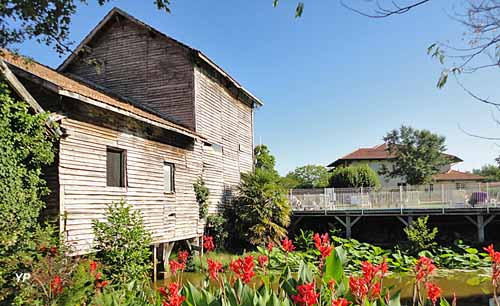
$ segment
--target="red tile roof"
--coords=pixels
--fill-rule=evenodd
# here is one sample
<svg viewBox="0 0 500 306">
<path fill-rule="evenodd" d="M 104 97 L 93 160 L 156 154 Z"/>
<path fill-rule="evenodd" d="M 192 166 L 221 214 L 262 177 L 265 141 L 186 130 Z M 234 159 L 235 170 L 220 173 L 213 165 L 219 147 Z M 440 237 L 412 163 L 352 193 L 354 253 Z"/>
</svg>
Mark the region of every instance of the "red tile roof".
<svg viewBox="0 0 500 306">
<path fill-rule="evenodd" d="M 458 171 L 456 170 L 450 170 L 447 172 L 438 174 L 434 176 L 434 180 L 439 181 L 481 181 L 486 179 L 485 177 L 478 175 L 470 173 Z"/>
<path fill-rule="evenodd" d="M 361 148 L 354 151 L 335 161 L 328 165 L 328 167 L 333 167 L 337 166 L 343 162 L 347 161 L 360 160 L 384 160 L 396 158 L 394 154 L 390 154 L 388 150 L 386 144 L 381 144 L 371 148 Z M 445 154 L 450 157 L 456 162 L 462 161 L 461 159 L 453 155 Z"/>
</svg>

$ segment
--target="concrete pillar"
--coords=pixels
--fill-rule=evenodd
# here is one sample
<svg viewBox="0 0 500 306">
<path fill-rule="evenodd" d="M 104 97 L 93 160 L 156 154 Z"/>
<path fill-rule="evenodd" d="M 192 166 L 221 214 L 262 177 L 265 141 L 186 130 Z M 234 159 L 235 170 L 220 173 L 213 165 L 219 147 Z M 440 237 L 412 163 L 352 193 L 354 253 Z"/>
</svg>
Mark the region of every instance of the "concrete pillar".
<svg viewBox="0 0 500 306">
<path fill-rule="evenodd" d="M 484 218 L 482 215 L 478 215 L 480 216 L 477 216 L 477 220 L 478 238 L 479 242 L 481 242 L 481 243 L 485 241 L 485 234 L 484 230 L 485 226 L 484 222 Z"/>
</svg>

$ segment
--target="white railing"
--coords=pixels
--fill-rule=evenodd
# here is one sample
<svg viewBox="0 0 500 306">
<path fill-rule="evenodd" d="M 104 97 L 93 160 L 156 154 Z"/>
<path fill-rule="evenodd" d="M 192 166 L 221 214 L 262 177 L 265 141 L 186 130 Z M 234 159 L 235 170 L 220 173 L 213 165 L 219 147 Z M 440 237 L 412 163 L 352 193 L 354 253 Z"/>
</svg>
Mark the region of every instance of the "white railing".
<svg viewBox="0 0 500 306">
<path fill-rule="evenodd" d="M 500 181 L 490 183 L 471 183 L 437 184 L 417 186 L 406 186 L 378 188 L 340 188 L 294 189 L 289 191 L 289 199 L 294 211 L 310 211 L 358 209 L 392 209 L 413 208 L 417 209 L 442 208 L 496 207 L 500 202 Z"/>
</svg>

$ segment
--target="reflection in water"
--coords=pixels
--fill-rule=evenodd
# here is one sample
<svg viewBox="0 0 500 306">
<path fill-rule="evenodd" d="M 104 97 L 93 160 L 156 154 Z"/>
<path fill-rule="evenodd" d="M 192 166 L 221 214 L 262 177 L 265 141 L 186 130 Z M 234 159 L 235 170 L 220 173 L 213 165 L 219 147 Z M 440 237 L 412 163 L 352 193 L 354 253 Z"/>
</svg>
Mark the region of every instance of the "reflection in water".
<svg viewBox="0 0 500 306">
<path fill-rule="evenodd" d="M 443 295 L 447 297 L 450 302 L 454 292 L 457 297 L 457 306 L 488 306 L 491 295 L 491 285 L 489 276 L 486 271 L 446 271 L 440 270 L 438 274 L 432 279 L 443 289 Z M 393 293 L 401 289 L 402 305 L 410 306 L 413 287 L 413 276 L 406 274 L 390 274 L 384 281 L 384 287 L 394 286 Z M 205 275 L 201 273 L 189 272 L 185 272 L 182 276 L 182 282 L 190 282 L 199 288 L 205 279 Z M 175 279 L 172 278 L 158 282 L 157 286 L 163 286 Z"/>
</svg>

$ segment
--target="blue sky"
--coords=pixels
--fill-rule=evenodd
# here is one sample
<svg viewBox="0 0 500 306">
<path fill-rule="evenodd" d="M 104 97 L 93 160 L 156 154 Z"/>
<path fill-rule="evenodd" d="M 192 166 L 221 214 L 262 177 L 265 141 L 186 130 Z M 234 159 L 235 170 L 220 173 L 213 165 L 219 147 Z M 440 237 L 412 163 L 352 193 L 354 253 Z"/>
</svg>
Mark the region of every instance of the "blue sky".
<svg viewBox="0 0 500 306">
<path fill-rule="evenodd" d="M 337 1 L 306 1 L 304 15 L 301 19 L 294 19 L 294 1 L 283 1 L 278 8 L 272 8 L 272 0 L 249 1 L 245 0 L 173 0 L 171 15 L 155 9 L 153 0 L 133 1 L 120 0 L 101 7 L 91 2 L 89 6 L 81 5 L 73 20 L 71 38 L 78 43 L 114 5 L 165 33 L 204 52 L 265 103 L 264 107 L 257 110 L 255 120 L 255 142 L 267 144 L 277 159 L 277 168 L 283 174 L 297 166 L 308 164 L 327 164 L 359 147 L 369 147 L 380 143 L 386 132 L 403 124 L 427 129 L 447 137 L 447 151 L 460 157 L 465 161 L 455 167 L 460 170 L 469 170 L 491 162 L 500 153 L 500 149 L 495 142 L 470 137 L 461 131 L 458 126 L 470 132 L 493 137 L 499 131 L 491 116 L 500 113 L 488 106 L 472 100 L 452 81 L 441 91 L 434 86 L 442 68 L 426 54 L 427 47 L 435 41 L 459 42 L 465 29 L 447 16 L 454 10 L 449 4 L 454 1 L 437 1 L 407 14 L 388 19 L 376 20 L 357 15 L 341 7 Z M 486 97 L 500 101 L 500 90 L 497 73 L 486 72 L 465 77 L 463 83 Z M 56 67 L 63 61 L 50 48 L 27 42 L 19 47 L 21 53 L 29 56 L 46 65 Z"/>
</svg>

